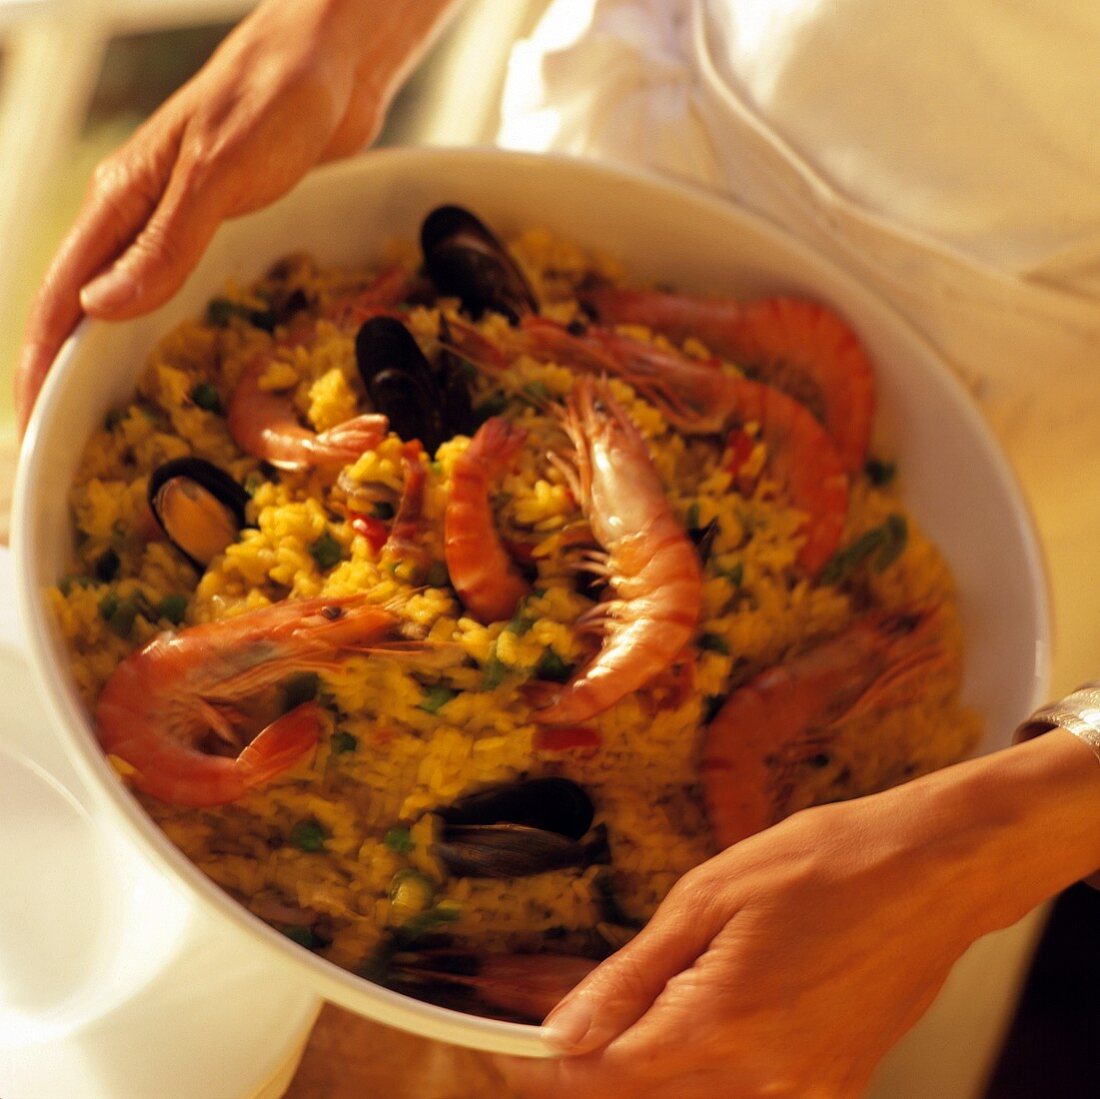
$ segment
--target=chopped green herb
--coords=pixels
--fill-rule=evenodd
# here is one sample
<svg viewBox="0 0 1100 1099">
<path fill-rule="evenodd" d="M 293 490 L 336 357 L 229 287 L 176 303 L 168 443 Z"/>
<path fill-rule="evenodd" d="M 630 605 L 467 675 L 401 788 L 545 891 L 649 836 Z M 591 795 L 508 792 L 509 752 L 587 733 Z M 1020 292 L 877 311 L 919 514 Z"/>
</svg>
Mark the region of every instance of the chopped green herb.
<svg viewBox="0 0 1100 1099">
<path fill-rule="evenodd" d="M 506 631 L 519 636 L 525 635 L 532 627 L 537 620 L 523 613 L 522 609 L 518 609 L 505 628 Z"/>
<path fill-rule="evenodd" d="M 195 405 L 207 411 L 221 413 L 221 402 L 217 389 L 210 383 L 202 382 L 195 385 L 190 393 L 190 397 Z"/>
<path fill-rule="evenodd" d="M 310 672 L 297 675 L 289 679 L 282 684 L 283 714 L 304 703 L 315 700 L 320 686 L 320 679 L 315 673 Z"/>
<path fill-rule="evenodd" d="M 893 481 L 897 472 L 896 463 L 872 458 L 865 463 L 865 471 L 871 483 L 877 486 L 885 486 Z"/>
<path fill-rule="evenodd" d="M 310 927 L 298 925 L 281 927 L 282 934 L 304 948 L 311 950 L 316 950 L 326 945 L 325 941 L 316 935 Z"/>
<path fill-rule="evenodd" d="M 374 518 L 381 520 L 389 520 L 393 518 L 395 513 L 394 505 L 387 501 L 379 500 L 372 503 L 371 513 Z"/>
<path fill-rule="evenodd" d="M 744 567 L 742 562 L 739 562 L 722 574 L 735 589 L 741 587 L 744 577 Z"/>
<path fill-rule="evenodd" d="M 427 571 L 425 581 L 428 586 L 440 588 L 446 586 L 449 582 L 449 576 L 446 564 L 440 560 L 436 560 L 431 563 Z"/>
<path fill-rule="evenodd" d="M 343 754 L 353 752 L 358 748 L 358 738 L 349 732 L 342 730 L 338 730 L 333 735 L 331 739 L 331 751 L 336 754 Z"/>
<path fill-rule="evenodd" d="M 873 566 L 877 572 L 882 572 L 897 560 L 904 550 L 907 543 L 908 535 L 907 523 L 903 516 L 893 513 L 885 521 L 887 536 L 886 542 L 874 560 Z"/>
<path fill-rule="evenodd" d="M 334 566 L 342 557 L 342 546 L 332 535 L 327 531 L 310 545 L 309 552 L 320 569 L 327 570 Z"/>
<path fill-rule="evenodd" d="M 705 632 L 698 639 L 698 648 L 704 651 L 710 651 L 719 653 L 725 655 L 729 655 L 730 650 L 728 644 L 724 638 L 717 634 Z"/>
<path fill-rule="evenodd" d="M 234 317 L 240 318 L 252 325 L 269 332 L 274 330 L 276 322 L 275 316 L 271 309 L 255 309 L 248 305 L 223 298 L 215 298 L 208 303 L 206 315 L 208 324 L 218 327 L 227 327 Z"/>
<path fill-rule="evenodd" d="M 433 714 L 437 713 L 444 705 L 456 696 L 456 691 L 442 684 L 437 684 L 424 689 L 424 697 L 418 705 L 419 708 Z"/>
<path fill-rule="evenodd" d="M 289 841 L 292 845 L 305 852 L 315 852 L 323 849 L 328 836 L 324 827 L 316 819 L 308 818 L 297 822 L 291 829 L 289 836 Z"/>
<path fill-rule="evenodd" d="M 96 578 L 106 583 L 115 580 L 120 566 L 120 560 L 116 551 L 112 548 L 107 548 L 96 561 L 93 568 Z"/>
<path fill-rule="evenodd" d="M 109 622 L 119 606 L 119 600 L 116 594 L 112 592 L 108 592 L 99 600 L 98 607 L 101 616 L 104 620 Z"/>
<path fill-rule="evenodd" d="M 443 900 L 428 910 L 414 915 L 395 931 L 395 938 L 400 946 L 408 946 L 419 938 L 435 930 L 441 925 L 457 922 L 461 916 L 461 909 L 455 901 Z"/>
<path fill-rule="evenodd" d="M 567 682 L 573 671 L 573 666 L 565 661 L 551 648 L 547 648 L 540 658 L 535 670 L 535 675 L 539 679 L 562 683 Z"/>
<path fill-rule="evenodd" d="M 384 834 L 383 841 L 386 847 L 398 854 L 408 854 L 413 848 L 410 830 L 406 827 L 392 827 Z"/>
<path fill-rule="evenodd" d="M 907 540 L 907 527 L 904 517 L 892 513 L 883 523 L 865 532 L 848 545 L 835 553 L 821 573 L 820 582 L 827 585 L 837 585 L 846 580 L 865 562 L 870 562 L 876 570 L 881 572 L 896 560 L 904 550 Z"/>
<path fill-rule="evenodd" d="M 496 653 L 496 643 L 494 642 L 490 651 L 490 656 L 484 667 L 482 690 L 493 690 L 502 683 L 508 672 L 508 668 L 499 658 Z"/>
<path fill-rule="evenodd" d="M 93 578 L 83 575 L 70 574 L 66 576 L 59 582 L 58 586 L 63 595 L 68 596 L 74 587 L 86 588 L 92 586 L 95 582 Z"/>
<path fill-rule="evenodd" d="M 684 526 L 689 530 L 697 529 L 699 527 L 700 513 L 699 503 L 696 501 L 689 506 L 685 515 Z"/>
<path fill-rule="evenodd" d="M 185 596 L 178 594 L 171 594 L 161 599 L 156 608 L 157 617 L 166 619 L 176 625 L 183 622 L 187 609 L 188 601 Z"/>
<path fill-rule="evenodd" d="M 129 637 L 135 620 L 139 612 L 136 603 L 130 599 L 119 602 L 108 618 L 108 627 L 118 636 L 124 638 Z"/>
</svg>

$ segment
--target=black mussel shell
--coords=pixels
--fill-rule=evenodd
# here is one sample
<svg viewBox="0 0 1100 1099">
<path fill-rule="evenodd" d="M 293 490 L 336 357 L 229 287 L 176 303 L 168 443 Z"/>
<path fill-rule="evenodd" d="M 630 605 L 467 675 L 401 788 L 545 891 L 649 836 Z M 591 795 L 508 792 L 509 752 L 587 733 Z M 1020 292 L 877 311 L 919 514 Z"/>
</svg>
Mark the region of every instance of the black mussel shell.
<svg viewBox="0 0 1100 1099">
<path fill-rule="evenodd" d="M 567 867 L 592 864 L 606 850 L 606 846 L 581 843 L 556 832 L 512 823 L 447 826 L 442 842 L 432 845 L 432 852 L 455 876 L 503 878 L 526 876 Z"/>
<path fill-rule="evenodd" d="M 166 462 L 153 471 L 148 481 L 147 498 L 150 509 L 170 542 L 200 571 L 237 536 L 238 531 L 245 525 L 245 509 L 249 499 L 248 493 L 229 473 L 204 459 L 186 457 Z"/>
<path fill-rule="evenodd" d="M 538 302 L 525 276 L 496 236 L 472 212 L 455 205 L 445 205 L 432 210 L 421 226 L 421 245 L 427 271 L 441 294 L 458 297 L 467 311 L 476 317 L 488 309 L 501 313 L 514 324 L 525 314 L 537 312 Z"/>
<path fill-rule="evenodd" d="M 361 325 L 356 337 L 356 354 L 358 369 L 375 410 L 387 416 L 392 430 L 405 440 L 418 439 L 431 454 L 444 438 L 440 397 L 431 366 L 413 336 L 398 319 L 379 315 Z"/>
<path fill-rule="evenodd" d="M 439 321 L 439 338 L 444 347 L 439 356 L 439 385 L 445 426 L 448 433 L 472 436 L 479 425 L 479 419 L 473 409 L 467 372 L 470 368 L 459 355 L 446 347 L 452 337 L 445 317 L 441 313 Z"/>
<path fill-rule="evenodd" d="M 713 546 L 714 541 L 720 530 L 719 520 L 715 518 L 703 527 L 689 529 L 688 534 L 695 546 L 701 563 L 705 565 L 709 559 Z"/>
<path fill-rule="evenodd" d="M 546 777 L 496 785 L 460 798 L 450 806 L 435 811 L 448 828 L 443 837 L 447 839 L 451 827 L 508 823 L 557 833 L 573 840 L 579 840 L 591 827 L 595 809 L 587 793 L 576 783 L 561 777 Z"/>
</svg>

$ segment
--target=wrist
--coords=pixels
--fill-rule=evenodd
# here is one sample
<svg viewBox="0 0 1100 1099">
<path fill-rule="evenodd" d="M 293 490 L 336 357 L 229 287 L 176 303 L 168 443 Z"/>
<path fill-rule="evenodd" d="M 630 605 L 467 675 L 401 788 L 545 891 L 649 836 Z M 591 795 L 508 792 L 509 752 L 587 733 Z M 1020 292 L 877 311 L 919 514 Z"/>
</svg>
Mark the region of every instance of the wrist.
<svg viewBox="0 0 1100 1099">
<path fill-rule="evenodd" d="M 1044 900 L 1100 867 L 1100 766 L 1089 748 L 1067 732 L 1057 729 L 1040 738 L 918 779 L 932 833 L 928 850 L 939 861 L 945 849 L 950 855 L 940 863 L 964 907 L 962 918 L 971 922 L 975 936 L 1010 925 Z"/>
</svg>

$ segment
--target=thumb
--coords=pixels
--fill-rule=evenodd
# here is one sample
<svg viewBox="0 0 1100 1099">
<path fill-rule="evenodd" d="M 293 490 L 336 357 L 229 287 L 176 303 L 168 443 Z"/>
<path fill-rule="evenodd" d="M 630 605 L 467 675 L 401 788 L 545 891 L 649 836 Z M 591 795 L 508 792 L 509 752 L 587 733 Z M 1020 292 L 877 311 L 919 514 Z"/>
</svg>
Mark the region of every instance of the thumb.
<svg viewBox="0 0 1100 1099">
<path fill-rule="evenodd" d="M 723 923 L 699 908 L 674 890 L 658 909 L 649 923 L 632 941 L 598 966 L 551 1011 L 542 1025 L 546 1040 L 561 1053 L 573 1055 L 591 1052 L 618 1037 L 644 1015 L 671 978 L 692 965 L 702 955 Z"/>
</svg>

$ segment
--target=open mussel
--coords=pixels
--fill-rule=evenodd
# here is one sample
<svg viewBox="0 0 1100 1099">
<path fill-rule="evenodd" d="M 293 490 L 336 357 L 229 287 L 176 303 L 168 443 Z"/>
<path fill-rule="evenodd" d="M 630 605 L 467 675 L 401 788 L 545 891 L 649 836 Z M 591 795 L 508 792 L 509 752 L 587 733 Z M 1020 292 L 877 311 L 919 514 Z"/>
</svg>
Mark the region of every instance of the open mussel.
<svg viewBox="0 0 1100 1099">
<path fill-rule="evenodd" d="M 245 510 L 249 497 L 243 487 L 226 471 L 203 459 L 191 456 L 166 462 L 153 471 L 148 481 L 147 498 L 151 512 L 169 540 L 200 572 L 237 537 L 245 522 Z"/>
<path fill-rule="evenodd" d="M 589 797 L 577 784 L 563 778 L 546 778 L 495 786 L 466 797 L 437 813 L 444 823 L 440 840 L 433 847 L 433 853 L 455 876 L 505 878 L 526 876 L 571 866 L 585 866 L 608 861 L 607 840 L 602 828 L 595 831 L 589 839 L 582 839 L 590 831 L 594 812 Z"/>
<path fill-rule="evenodd" d="M 524 314 L 538 312 L 538 302 L 524 274 L 495 235 L 471 212 L 456 205 L 445 205 L 432 210 L 421 226 L 421 245 L 428 274 L 441 294 L 458 297 L 466 311 L 477 318 L 486 310 L 498 311 L 515 324 Z"/>
</svg>

